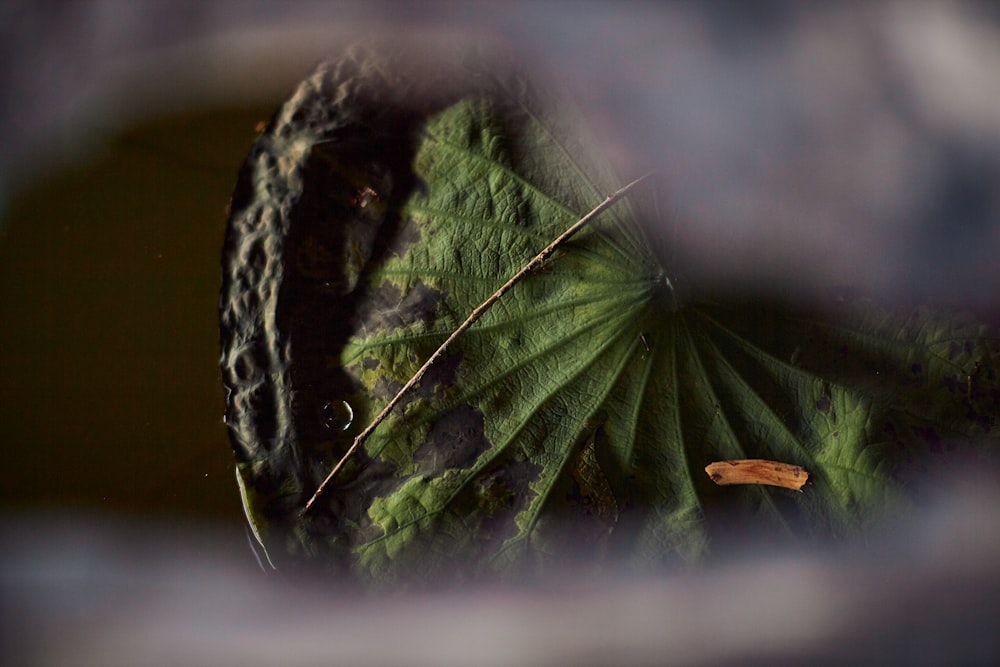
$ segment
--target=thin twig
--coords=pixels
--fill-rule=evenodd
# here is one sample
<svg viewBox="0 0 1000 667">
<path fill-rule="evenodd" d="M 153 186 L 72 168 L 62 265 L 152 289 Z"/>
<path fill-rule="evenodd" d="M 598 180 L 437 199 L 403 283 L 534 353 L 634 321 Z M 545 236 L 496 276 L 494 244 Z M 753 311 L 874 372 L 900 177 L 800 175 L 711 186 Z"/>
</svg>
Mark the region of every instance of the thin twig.
<svg viewBox="0 0 1000 667">
<path fill-rule="evenodd" d="M 411 388 L 418 383 L 430 366 L 437 361 L 455 340 L 475 323 L 491 306 L 524 277 L 542 265 L 557 248 L 569 239 L 593 219 L 608 208 L 635 186 L 648 178 L 651 174 L 646 174 L 609 195 L 592 210 L 567 229 L 533 258 L 502 286 L 475 309 L 462 324 L 455 329 L 452 333 L 414 374 L 364 430 L 356 437 L 351 446 L 332 469 L 305 505 L 303 512 L 308 512 L 322 494 L 328 484 L 344 465 Z"/>
</svg>

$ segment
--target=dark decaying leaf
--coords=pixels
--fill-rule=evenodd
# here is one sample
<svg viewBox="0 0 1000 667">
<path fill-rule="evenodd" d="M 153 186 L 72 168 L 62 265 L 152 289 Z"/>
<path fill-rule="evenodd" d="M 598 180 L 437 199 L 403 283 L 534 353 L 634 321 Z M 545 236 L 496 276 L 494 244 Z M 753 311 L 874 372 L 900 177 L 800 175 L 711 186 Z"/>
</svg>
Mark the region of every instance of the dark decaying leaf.
<svg viewBox="0 0 1000 667">
<path fill-rule="evenodd" d="M 320 68 L 303 83 L 256 143 L 239 177 L 226 239 L 221 303 L 223 375 L 228 390 L 227 419 L 249 515 L 277 564 L 314 560 L 352 570 L 363 579 L 391 581 L 403 576 L 473 575 L 598 557 L 641 568 L 703 559 L 721 527 L 737 522 L 758 534 L 808 539 L 849 534 L 906 504 L 908 485 L 953 448 L 987 451 L 996 444 L 1000 396 L 1000 349 L 984 326 L 924 309 L 891 312 L 861 300 L 817 305 L 816 311 L 748 298 L 679 298 L 647 234 L 642 205 L 622 201 L 565 246 L 545 268 L 522 281 L 461 338 L 372 435 L 307 515 L 302 506 L 354 438 L 468 313 L 550 241 L 620 185 L 592 152 L 579 125 L 521 77 L 469 56 L 420 69 L 404 55 L 357 49 Z M 718 487 L 703 473 L 707 463 L 733 459 L 766 459 L 803 467 L 811 477 L 803 493 L 764 486 Z"/>
</svg>

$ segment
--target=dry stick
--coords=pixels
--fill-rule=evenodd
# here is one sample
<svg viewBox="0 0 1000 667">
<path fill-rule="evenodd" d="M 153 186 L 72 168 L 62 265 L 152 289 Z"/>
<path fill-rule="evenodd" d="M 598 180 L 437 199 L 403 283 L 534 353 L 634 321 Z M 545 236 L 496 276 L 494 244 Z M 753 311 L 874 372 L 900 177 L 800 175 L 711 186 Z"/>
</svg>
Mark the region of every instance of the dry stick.
<svg viewBox="0 0 1000 667">
<path fill-rule="evenodd" d="M 350 447 L 319 486 L 305 506 L 303 512 L 308 512 L 322 494 L 328 484 L 346 462 L 387 416 L 408 390 L 418 383 L 427 370 L 461 334 L 473 325 L 487 310 L 521 279 L 544 263 L 555 250 L 594 218 L 608 208 L 635 186 L 648 178 L 652 174 L 646 174 L 609 195 L 592 210 L 567 229 L 540 252 L 502 286 L 473 311 L 468 317 L 437 349 L 398 392 L 368 426 L 355 439 Z"/>
</svg>

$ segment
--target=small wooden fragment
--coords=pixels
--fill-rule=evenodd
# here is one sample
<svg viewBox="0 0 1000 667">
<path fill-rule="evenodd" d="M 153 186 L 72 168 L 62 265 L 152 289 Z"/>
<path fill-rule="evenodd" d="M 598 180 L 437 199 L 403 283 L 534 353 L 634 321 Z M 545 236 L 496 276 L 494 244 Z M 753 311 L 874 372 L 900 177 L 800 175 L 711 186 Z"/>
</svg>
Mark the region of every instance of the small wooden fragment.
<svg viewBox="0 0 1000 667">
<path fill-rule="evenodd" d="M 714 462 L 705 467 L 705 471 L 716 485 L 753 484 L 761 484 L 782 487 L 801 492 L 803 486 L 809 478 L 809 473 L 800 466 L 762 459 L 745 459 Z"/>
</svg>

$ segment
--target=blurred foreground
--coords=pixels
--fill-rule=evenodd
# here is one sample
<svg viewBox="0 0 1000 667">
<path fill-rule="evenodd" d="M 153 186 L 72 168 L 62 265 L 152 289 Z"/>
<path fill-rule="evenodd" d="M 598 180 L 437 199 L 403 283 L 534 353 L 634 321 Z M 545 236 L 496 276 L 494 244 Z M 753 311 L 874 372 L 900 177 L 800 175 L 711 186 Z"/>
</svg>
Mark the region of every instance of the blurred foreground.
<svg viewBox="0 0 1000 667">
<path fill-rule="evenodd" d="M 769 552 L 766 548 L 703 572 L 656 577 L 591 577 L 583 573 L 511 587 L 481 587 L 458 591 L 380 596 L 358 592 L 321 578 L 269 576 L 253 567 L 250 553 L 231 550 L 210 526 L 168 527 L 67 516 L 5 518 L 0 525 L 0 592 L 2 596 L 3 664 L 32 665 L 349 665 L 508 666 L 512 665 L 935 664 L 996 664 L 1000 651 L 996 625 L 1000 612 L 1000 496 L 995 479 L 961 479 L 942 487 L 939 501 L 866 547 L 803 555 Z"/>
</svg>

